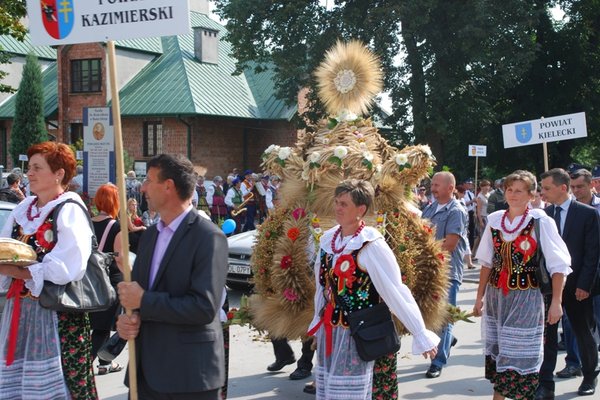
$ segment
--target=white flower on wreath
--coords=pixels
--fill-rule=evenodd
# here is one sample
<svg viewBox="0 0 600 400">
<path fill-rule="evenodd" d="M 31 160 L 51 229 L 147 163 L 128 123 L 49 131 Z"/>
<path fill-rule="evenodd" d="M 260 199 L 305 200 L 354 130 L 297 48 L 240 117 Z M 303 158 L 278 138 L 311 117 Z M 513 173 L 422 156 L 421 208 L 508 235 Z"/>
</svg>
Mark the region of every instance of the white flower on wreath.
<svg viewBox="0 0 600 400">
<path fill-rule="evenodd" d="M 368 147 L 366 143 L 364 142 L 360 142 L 359 145 L 360 149 L 364 151 L 368 150 Z"/>
<path fill-rule="evenodd" d="M 423 147 L 423 151 L 429 158 L 433 158 L 431 157 L 433 156 L 431 150 L 429 146 L 425 146 Z"/>
<path fill-rule="evenodd" d="M 275 152 L 279 151 L 280 147 L 280 146 L 273 144 L 271 144 L 265 151 L 265 153 L 270 154 L 274 152 Z"/>
<path fill-rule="evenodd" d="M 367 151 L 366 151 L 364 152 L 363 153 L 363 158 L 370 162 L 373 160 L 373 154 Z"/>
<path fill-rule="evenodd" d="M 309 157 L 310 162 L 312 163 L 316 163 L 320 160 L 320 156 L 319 152 L 312 152 Z"/>
<path fill-rule="evenodd" d="M 404 154 L 400 153 L 395 156 L 395 161 L 397 165 L 402 166 L 403 166 L 408 163 L 408 157 Z"/>
<path fill-rule="evenodd" d="M 341 160 L 342 160 L 346 157 L 348 153 L 348 149 L 344 146 L 337 146 L 334 150 L 334 155 Z"/>
<path fill-rule="evenodd" d="M 354 121 L 358 118 L 357 115 L 353 113 L 346 109 L 343 109 L 338 115 L 336 119 L 336 120 L 341 122 L 348 121 Z"/>
<path fill-rule="evenodd" d="M 307 170 L 303 170 L 301 174 L 301 179 L 307 181 L 309 180 L 309 171 Z"/>
<path fill-rule="evenodd" d="M 281 160 L 286 160 L 291 154 L 291 148 L 289 147 L 283 147 L 278 150 L 278 158 Z"/>
<path fill-rule="evenodd" d="M 380 174 L 382 171 L 382 165 L 380 164 L 378 164 L 375 166 L 375 170 L 377 174 Z"/>
<path fill-rule="evenodd" d="M 340 93 L 345 94 L 351 91 L 355 86 L 357 81 L 355 73 L 351 70 L 344 69 L 339 71 L 334 79 L 334 84 L 336 88 Z"/>
</svg>

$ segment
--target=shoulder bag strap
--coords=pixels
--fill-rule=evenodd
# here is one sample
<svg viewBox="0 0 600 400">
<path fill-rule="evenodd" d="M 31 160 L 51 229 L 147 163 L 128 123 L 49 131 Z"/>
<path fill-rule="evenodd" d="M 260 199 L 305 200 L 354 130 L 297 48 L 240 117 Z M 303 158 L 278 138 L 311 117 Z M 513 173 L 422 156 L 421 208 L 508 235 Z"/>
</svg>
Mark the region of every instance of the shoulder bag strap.
<svg viewBox="0 0 600 400">
<path fill-rule="evenodd" d="M 105 243 L 109 233 L 112 227 L 116 221 L 115 219 L 111 219 L 107 225 L 104 231 L 100 242 L 98 246 L 98 250 L 102 252 L 104 249 Z"/>
<path fill-rule="evenodd" d="M 59 212 L 62 207 L 67 203 L 73 203 L 79 206 L 84 212 L 88 220 L 88 223 L 92 233 L 92 250 L 98 250 L 98 244 L 93 225 L 90 215 L 87 209 L 83 205 L 76 201 L 71 199 L 68 199 L 63 202 L 59 204 L 54 208 L 53 213 L 53 220 L 56 221 Z M 57 233 L 57 223 L 53 223 L 52 230 L 56 239 L 58 238 Z"/>
<path fill-rule="evenodd" d="M 540 265 L 539 260 L 543 255 L 541 246 L 540 233 L 540 223 L 538 218 L 534 218 L 534 224 L 535 236 L 537 248 L 536 257 L 536 261 L 538 261 L 538 268 Z"/>
</svg>

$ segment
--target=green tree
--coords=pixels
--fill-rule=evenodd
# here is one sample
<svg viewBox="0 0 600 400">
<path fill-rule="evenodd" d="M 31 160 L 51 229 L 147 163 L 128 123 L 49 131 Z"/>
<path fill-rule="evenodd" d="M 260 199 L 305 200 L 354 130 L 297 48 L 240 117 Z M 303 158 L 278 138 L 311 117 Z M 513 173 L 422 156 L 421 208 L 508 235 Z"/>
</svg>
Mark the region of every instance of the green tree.
<svg viewBox="0 0 600 400">
<path fill-rule="evenodd" d="M 27 148 L 33 144 L 48 140 L 44 117 L 44 104 L 41 69 L 40 65 L 35 55 L 29 54 L 25 65 L 23 69 L 22 79 L 16 94 L 15 116 L 11 133 L 9 149 L 16 166 L 18 159 L 19 154 L 25 154 Z"/>
<path fill-rule="evenodd" d="M 384 74 L 384 88 L 391 94 L 393 113 L 387 121 L 399 134 L 392 140 L 429 144 L 441 165 L 450 165 L 459 177 L 473 176 L 475 160 L 466 156 L 468 144 L 488 145 L 488 156 L 484 161 L 486 170 L 506 173 L 518 168 L 528 168 L 540 173 L 542 167 L 541 146 L 529 146 L 504 150 L 501 124 L 586 110 L 589 138 L 550 144 L 551 165 L 566 166 L 574 155 L 585 154 L 579 148 L 590 142 L 600 148 L 600 114 L 594 111 L 600 109 L 600 8 L 597 0 L 507 0 L 500 2 L 493 0 L 439 0 L 399 1 L 372 0 L 323 2 L 318 0 L 285 0 L 262 2 L 250 2 L 243 0 L 216 0 L 217 12 L 227 21 L 228 39 L 232 44 L 232 55 L 237 58 L 240 73 L 246 68 L 273 68 L 276 74 L 277 95 L 291 103 L 297 99 L 298 88 L 316 89 L 312 73 L 322 59 L 325 51 L 339 39 L 355 38 L 364 41 L 380 58 Z M 302 116 L 314 121 L 323 115 L 313 89 L 309 94 L 311 114 Z M 566 13 L 564 21 L 556 21 L 549 10 L 559 3 Z"/>
<path fill-rule="evenodd" d="M 18 40 L 22 41 L 26 33 L 26 29 L 20 21 L 20 19 L 26 15 L 26 7 L 25 0 L 3 0 L 0 4 L 0 35 L 8 35 L 12 36 Z M 1 83 L 2 79 L 8 74 L 0 69 L 0 92 L 14 92 L 13 88 L 7 85 Z M 6 53 L 0 44 L 0 64 L 10 63 L 10 54 Z"/>
</svg>

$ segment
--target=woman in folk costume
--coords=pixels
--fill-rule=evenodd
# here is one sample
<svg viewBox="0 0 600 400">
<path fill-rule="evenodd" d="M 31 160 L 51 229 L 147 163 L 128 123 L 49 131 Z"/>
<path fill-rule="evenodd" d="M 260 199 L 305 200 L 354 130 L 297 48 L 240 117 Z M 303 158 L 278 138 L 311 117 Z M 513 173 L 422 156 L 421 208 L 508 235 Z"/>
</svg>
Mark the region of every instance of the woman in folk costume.
<svg viewBox="0 0 600 400">
<path fill-rule="evenodd" d="M 403 283 L 395 256 L 379 231 L 372 227 L 367 227 L 362 219 L 373 204 L 374 190 L 369 182 L 352 179 L 342 182 L 335 190 L 335 215 L 338 225 L 325 232 L 320 242 L 320 256 L 315 265 L 316 286 L 314 316 L 308 332 L 317 336 L 318 363 L 316 374 L 317 399 L 371 399 L 374 362 L 363 361 L 359 356 L 348 326 L 346 307 L 350 314 L 354 311 L 374 306 L 383 300 L 413 335 L 413 353 L 432 358 L 436 355 L 439 337 L 431 331 L 427 330 L 417 304 L 408 288 Z"/>
<path fill-rule="evenodd" d="M 482 265 L 478 290 L 473 312 L 477 316 L 483 315 L 483 327 L 485 334 L 485 375 L 494 386 L 493 400 L 510 399 L 534 399 L 539 380 L 539 372 L 543 359 L 543 347 L 545 318 L 549 324 L 556 324 L 562 315 L 562 289 L 566 276 L 571 272 L 569 251 L 558 232 L 555 221 L 542 210 L 529 208 L 529 203 L 533 198 L 536 191 L 536 178 L 528 171 L 516 171 L 505 179 L 505 197 L 510 208 L 490 214 L 477 251 L 477 256 Z M 543 296 L 538 288 L 536 250 L 541 244 L 547 268 L 552 277 L 553 287 L 552 303 L 546 317 Z M 539 232 L 535 233 L 535 219 L 539 220 Z M 538 236 L 541 243 L 537 243 Z"/>
<path fill-rule="evenodd" d="M 0 236 L 11 237 L 29 244 L 38 253 L 38 261 L 27 268 L 8 264 L 0 264 L 0 288 L 8 289 L 7 301 L 0 325 L 0 399 L 87 399 L 97 399 L 92 366 L 89 314 L 57 312 L 40 306 L 38 299 L 46 280 L 58 284 L 65 284 L 82 278 L 91 252 L 91 241 L 92 233 L 85 211 L 78 204 L 65 204 L 55 219 L 53 213 L 55 207 L 68 199 L 83 204 L 78 194 L 64 191 L 75 172 L 76 160 L 68 145 L 46 142 L 30 147 L 28 151 L 29 163 L 28 175 L 33 196 L 27 198 L 13 210 Z M 57 238 L 52 232 L 56 226 Z"/>
</svg>

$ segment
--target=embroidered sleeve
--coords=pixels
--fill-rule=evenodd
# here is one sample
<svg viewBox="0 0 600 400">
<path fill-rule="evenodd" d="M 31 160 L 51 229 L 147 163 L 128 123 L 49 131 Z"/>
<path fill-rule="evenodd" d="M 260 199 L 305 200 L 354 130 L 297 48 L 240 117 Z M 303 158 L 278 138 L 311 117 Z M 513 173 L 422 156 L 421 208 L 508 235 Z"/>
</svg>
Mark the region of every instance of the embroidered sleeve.
<svg viewBox="0 0 600 400">
<path fill-rule="evenodd" d="M 43 279 L 59 284 L 65 284 L 72 281 L 81 279 L 85 271 L 87 265 L 87 261 L 91 253 L 91 239 L 92 233 L 85 215 L 79 206 L 72 204 L 66 204 L 60 211 L 56 221 L 58 238 L 54 247 L 50 252 L 45 255 L 40 264 L 43 266 Z"/>
<path fill-rule="evenodd" d="M 389 307 L 391 311 L 395 314 L 414 337 L 412 349 L 413 354 L 421 354 L 432 349 L 438 345 L 440 339 L 435 333 L 426 329 L 419 307 L 407 286 L 402 283 L 400 270 L 395 257 L 392 251 L 382 238 L 376 240 L 365 246 L 359 254 L 359 264 L 365 266 L 372 281 L 377 291 Z"/>
<path fill-rule="evenodd" d="M 316 256 L 315 258 L 314 269 L 316 288 L 314 298 L 314 314 L 313 319 L 308 328 L 309 332 L 320 320 L 320 310 L 324 307 L 325 303 L 323 295 L 323 287 L 319 284 L 320 268 L 321 266 L 320 261 L 320 257 Z"/>
</svg>

